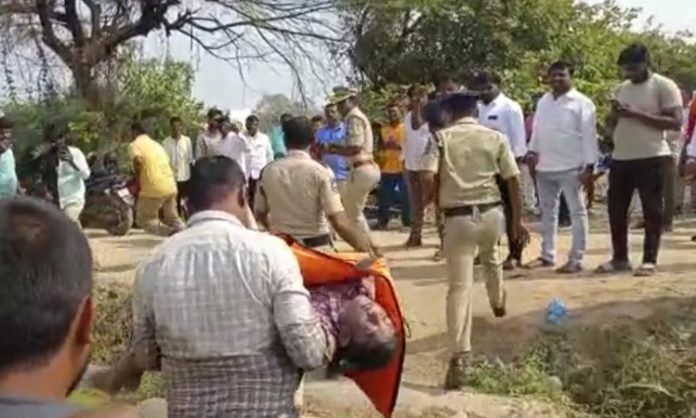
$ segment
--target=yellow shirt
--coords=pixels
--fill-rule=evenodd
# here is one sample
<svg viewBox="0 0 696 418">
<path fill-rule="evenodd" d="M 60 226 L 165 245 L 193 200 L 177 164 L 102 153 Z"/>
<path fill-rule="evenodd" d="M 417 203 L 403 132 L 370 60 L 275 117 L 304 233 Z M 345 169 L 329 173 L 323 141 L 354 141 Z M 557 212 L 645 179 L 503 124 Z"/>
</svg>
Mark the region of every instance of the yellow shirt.
<svg viewBox="0 0 696 418">
<path fill-rule="evenodd" d="M 381 169 L 382 173 L 389 174 L 401 173 L 403 170 L 403 166 L 402 149 L 385 149 L 383 152 L 383 157 L 381 165 Z M 385 145 L 389 143 L 394 143 L 403 148 L 404 136 L 404 125 L 401 123 L 395 126 L 386 125 L 382 127 L 382 139 Z"/>
<path fill-rule="evenodd" d="M 174 176 L 167 153 L 161 145 L 146 135 L 140 135 L 128 147 L 129 156 L 131 160 L 136 159 L 140 160 L 140 175 L 139 179 L 140 191 L 140 195 L 147 198 L 163 198 L 177 193 L 177 188 Z"/>
</svg>

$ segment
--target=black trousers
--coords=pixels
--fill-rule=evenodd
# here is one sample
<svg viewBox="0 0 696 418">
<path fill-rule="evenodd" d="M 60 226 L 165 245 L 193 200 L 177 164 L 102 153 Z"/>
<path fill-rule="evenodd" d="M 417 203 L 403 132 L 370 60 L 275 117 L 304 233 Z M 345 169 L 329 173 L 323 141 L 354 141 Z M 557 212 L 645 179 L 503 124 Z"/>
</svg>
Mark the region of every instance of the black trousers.
<svg viewBox="0 0 696 418">
<path fill-rule="evenodd" d="M 659 249 L 663 223 L 664 201 L 663 197 L 664 173 L 667 157 L 655 157 L 644 159 L 618 161 L 614 160 L 611 165 L 609 175 L 608 208 L 611 230 L 614 262 L 625 262 L 629 261 L 628 246 L 628 209 L 634 192 L 637 188 L 642 206 L 645 225 L 645 232 L 643 248 L 643 263 L 656 263 Z"/>
<path fill-rule="evenodd" d="M 524 249 L 524 244 L 522 240 L 512 240 L 513 230 L 514 226 L 512 216 L 511 196 L 510 196 L 507 185 L 501 176 L 497 176 L 496 178 L 500 192 L 505 216 L 506 230 L 509 252 L 508 259 L 512 259 L 521 262 L 522 257 L 522 253 Z"/>
<path fill-rule="evenodd" d="M 189 190 L 189 181 L 184 181 L 182 182 L 177 182 L 177 199 L 176 197 L 177 210 L 180 216 L 187 217 L 187 209 L 185 205 L 185 200 L 188 196 Z"/>
<path fill-rule="evenodd" d="M 248 181 L 248 188 L 247 190 L 249 207 L 253 210 L 254 210 L 254 203 L 256 194 L 257 184 L 258 180 L 256 179 L 249 178 Z"/>
</svg>

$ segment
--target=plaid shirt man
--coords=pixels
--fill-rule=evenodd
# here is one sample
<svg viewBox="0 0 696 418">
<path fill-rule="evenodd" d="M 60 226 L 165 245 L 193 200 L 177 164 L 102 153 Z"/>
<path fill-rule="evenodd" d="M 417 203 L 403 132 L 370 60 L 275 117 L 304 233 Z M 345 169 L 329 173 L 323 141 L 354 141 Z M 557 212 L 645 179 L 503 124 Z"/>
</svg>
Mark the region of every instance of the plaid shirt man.
<svg viewBox="0 0 696 418">
<path fill-rule="evenodd" d="M 333 338 L 328 336 L 310 305 L 309 293 L 303 286 L 298 264 L 293 254 L 281 240 L 273 236 L 244 228 L 236 217 L 222 212 L 204 211 L 190 218 L 188 228 L 165 241 L 140 269 L 136 281 L 134 307 L 134 351 L 139 364 L 156 369 L 159 357 L 167 385 L 168 416 L 172 418 L 241 417 L 298 417 L 293 398 L 300 381 L 301 369 L 313 369 L 327 363 L 333 353 Z"/>
</svg>

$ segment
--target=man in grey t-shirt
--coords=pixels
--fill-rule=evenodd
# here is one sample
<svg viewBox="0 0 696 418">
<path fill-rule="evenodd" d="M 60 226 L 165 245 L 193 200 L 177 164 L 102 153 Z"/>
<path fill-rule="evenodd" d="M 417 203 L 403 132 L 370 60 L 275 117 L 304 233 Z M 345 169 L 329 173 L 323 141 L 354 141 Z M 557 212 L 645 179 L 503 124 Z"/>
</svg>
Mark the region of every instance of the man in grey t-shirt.
<svg viewBox="0 0 696 418">
<path fill-rule="evenodd" d="M 88 242 L 76 224 L 71 221 L 56 207 L 45 202 L 27 198 L 0 200 L 0 315 L 4 337 L 0 339 L 0 418 L 65 418 L 83 416 L 78 410 L 65 404 L 64 399 L 78 383 L 89 358 L 93 312 L 91 293 L 92 256 Z M 94 417 L 129 417 L 128 413 L 119 415 L 97 413 Z"/>
<path fill-rule="evenodd" d="M 612 103 L 612 111 L 609 119 L 614 127 L 613 136 L 614 148 L 609 177 L 608 205 L 611 230 L 613 253 L 612 260 L 598 267 L 597 272 L 602 273 L 630 270 L 628 247 L 628 210 L 633 194 L 637 189 L 642 205 L 645 223 L 645 231 L 643 261 L 634 274 L 641 276 L 649 276 L 655 272 L 663 224 L 663 183 L 666 169 L 671 160 L 671 152 L 666 139 L 667 132 L 681 129 L 682 119 L 682 103 L 680 91 L 673 81 L 650 70 L 649 52 L 645 46 L 634 44 L 621 51 L 618 63 L 626 79 L 616 90 Z"/>
</svg>

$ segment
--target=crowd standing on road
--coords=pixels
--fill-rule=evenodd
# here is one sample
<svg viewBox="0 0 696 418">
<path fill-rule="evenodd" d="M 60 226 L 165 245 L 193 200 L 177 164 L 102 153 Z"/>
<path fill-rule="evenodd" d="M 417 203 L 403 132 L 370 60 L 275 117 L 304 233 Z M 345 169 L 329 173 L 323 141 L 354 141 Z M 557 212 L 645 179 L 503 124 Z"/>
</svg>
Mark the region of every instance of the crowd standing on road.
<svg viewBox="0 0 696 418">
<path fill-rule="evenodd" d="M 463 87 L 451 77 L 441 77 L 434 91 L 420 84 L 409 87 L 407 103 L 396 97 L 384 108 L 384 121 L 371 121 L 360 108 L 358 90 L 338 88 L 321 115 L 311 118 L 283 114 L 268 136 L 259 130 L 259 117 L 250 114 L 242 127 L 214 108 L 208 112 L 206 126 L 195 141 L 183 134 L 182 120 L 172 115 L 170 136 L 161 143 L 153 139 L 140 121 L 134 121 L 128 153 L 139 188 L 135 210 L 138 225 L 154 235 L 169 236 L 139 269 L 134 292 L 134 341 L 104 386 L 113 391 L 123 386 L 119 375 L 159 369 L 166 379 L 170 418 L 214 416 L 297 416 L 302 400 L 302 372 L 350 359 L 354 367 L 370 367 L 368 359 L 388 360 L 394 351 L 394 327 L 376 302 L 368 280 L 351 289 L 307 291 L 297 262 L 286 243 L 266 232 L 281 235 L 319 252 L 334 253 L 336 238 L 375 258 L 383 255 L 374 230 L 387 229 L 396 212 L 409 233 L 405 248 L 422 247 L 425 213 L 433 205 L 440 246 L 434 258 L 445 258 L 448 286 L 446 308 L 450 361 L 444 388 L 455 391 L 467 385 L 472 345 L 472 292 L 475 264 L 481 264 L 491 309 L 497 318 L 507 315 L 503 270 L 555 268 L 557 262 L 556 237 L 565 204 L 573 241 L 567 258 L 556 271 L 563 275 L 583 271 L 593 183 L 608 170 L 608 208 L 613 257 L 595 270 L 603 274 L 633 270 L 626 245 L 632 201 L 639 199 L 645 233 L 642 261 L 634 272 L 641 277 L 656 273 L 661 235 L 674 229 L 674 215 L 683 210 L 683 185 L 696 175 L 696 104 L 672 80 L 651 70 L 649 50 L 637 43 L 622 50 L 617 63 L 625 79 L 613 92 L 607 123 L 598 123 L 595 103 L 573 84 L 573 66 L 560 60 L 547 67 L 548 92 L 537 95 L 526 117 L 521 105 L 503 92 L 502 78 L 490 71 L 477 72 Z M 93 309 L 91 299 L 91 252 L 78 227 L 90 170 L 83 152 L 69 143 L 69 132 L 58 125 L 47 130 L 46 145 L 37 162 L 41 196 L 53 204 L 16 196 L 27 191 L 18 184 L 10 119 L 0 118 L 0 289 L 0 317 L 10 319 L 6 332 L 19 336 L 0 345 L 0 416 L 63 416 L 73 411 L 60 401 L 72 388 L 88 358 Z M 522 219 L 541 215 L 541 252 L 529 262 L 523 262 L 530 235 Z M 376 223 L 371 225 L 366 216 L 372 192 L 376 192 Z M 609 138 L 608 154 L 600 155 L 599 135 Z M 508 257 L 500 259 L 501 235 L 507 235 Z"/>
</svg>

